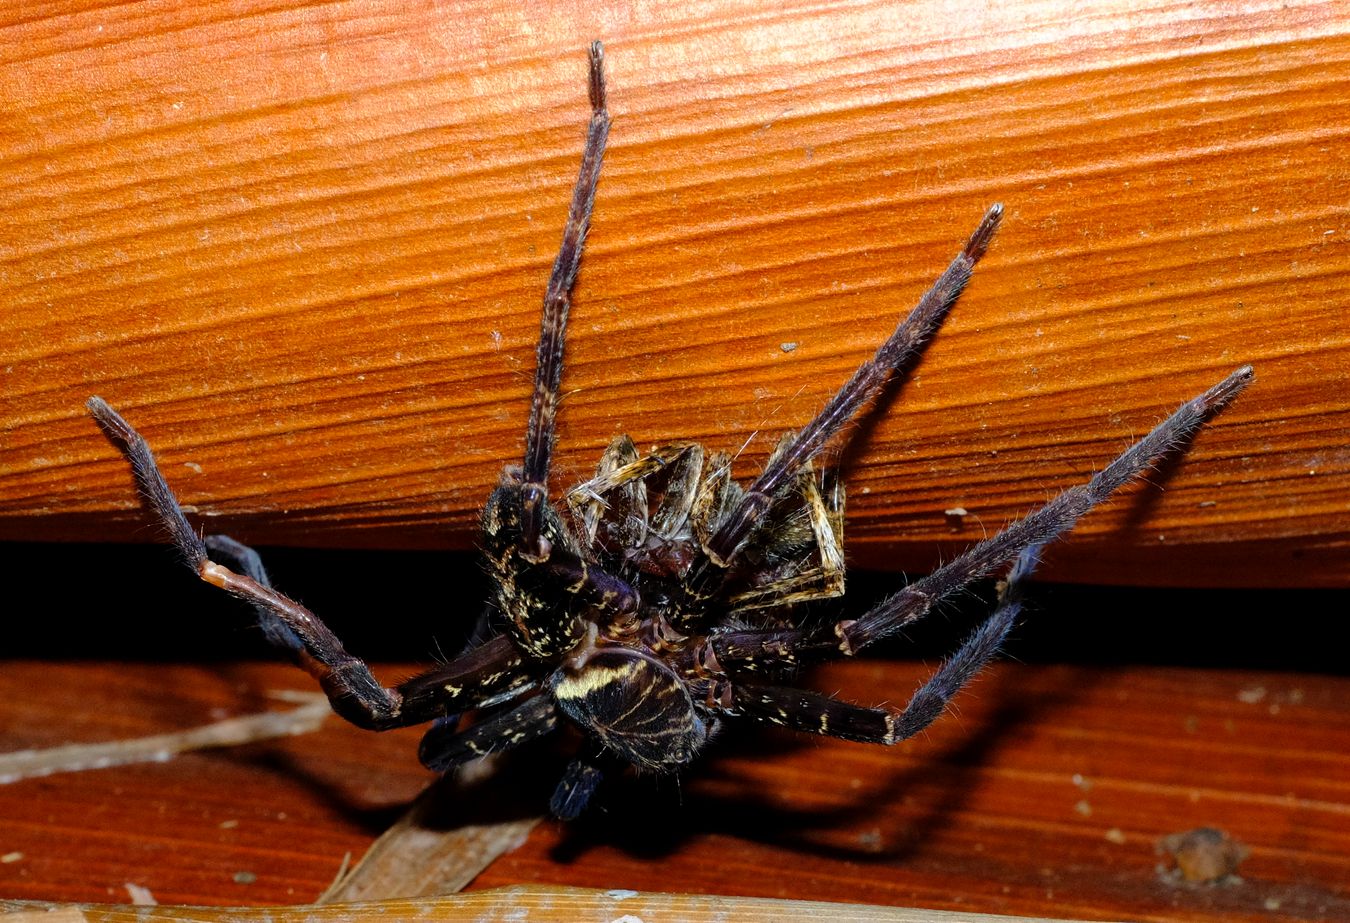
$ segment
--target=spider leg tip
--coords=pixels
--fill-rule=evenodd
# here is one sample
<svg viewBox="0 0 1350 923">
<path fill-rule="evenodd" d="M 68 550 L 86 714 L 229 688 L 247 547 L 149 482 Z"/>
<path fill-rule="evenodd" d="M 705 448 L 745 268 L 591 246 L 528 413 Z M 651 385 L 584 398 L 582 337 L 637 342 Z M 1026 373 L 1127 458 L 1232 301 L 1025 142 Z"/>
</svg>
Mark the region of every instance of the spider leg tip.
<svg viewBox="0 0 1350 923">
<path fill-rule="evenodd" d="M 603 113 L 606 109 L 607 105 L 604 69 L 604 45 L 599 39 L 593 41 L 589 48 L 589 94 L 593 112 L 597 114 Z"/>
<path fill-rule="evenodd" d="M 109 420 L 119 416 L 116 412 L 104 399 L 97 395 L 91 395 L 87 400 L 85 405 L 90 414 L 100 421 Z"/>
<path fill-rule="evenodd" d="M 1249 364 L 1245 364 L 1234 371 L 1225 378 L 1202 395 L 1201 401 L 1207 412 L 1216 412 L 1222 409 L 1241 393 L 1255 378 L 1254 367 Z"/>
<path fill-rule="evenodd" d="M 964 255 L 973 263 L 981 259 L 987 250 L 1001 221 L 1004 209 L 1002 203 L 996 203 L 987 210 L 980 223 L 970 237 L 964 249 Z"/>
<path fill-rule="evenodd" d="M 123 443 L 129 443 L 138 436 L 133 427 L 109 404 L 99 396 L 93 395 L 86 400 L 86 408 L 93 417 L 98 425 L 110 436 Z"/>
</svg>

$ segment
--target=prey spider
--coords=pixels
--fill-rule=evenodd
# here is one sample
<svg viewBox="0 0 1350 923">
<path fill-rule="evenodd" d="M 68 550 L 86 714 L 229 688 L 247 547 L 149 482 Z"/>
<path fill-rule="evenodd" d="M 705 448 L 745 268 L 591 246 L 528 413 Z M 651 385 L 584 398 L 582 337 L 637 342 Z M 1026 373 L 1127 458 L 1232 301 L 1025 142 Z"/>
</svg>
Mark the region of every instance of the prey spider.
<svg viewBox="0 0 1350 923">
<path fill-rule="evenodd" d="M 662 773 L 690 764 L 720 725 L 734 717 L 855 741 L 889 745 L 912 736 L 938 717 L 952 697 L 995 655 L 1018 614 L 1020 582 L 1035 566 L 1038 549 L 1190 436 L 1253 380 L 1245 366 L 1185 404 L 1101 471 L 858 616 L 819 625 L 800 616 L 800 603 L 843 595 L 843 486 L 821 456 L 896 371 L 911 364 L 958 297 L 1000 224 L 1001 205 L 990 208 L 953 261 L 891 335 L 802 430 L 783 436 L 761 474 L 745 487 L 729 478 L 730 457 L 693 443 L 671 444 L 642 455 L 626 435 L 611 442 L 593 478 L 567 492 L 564 504 L 550 498 L 549 483 L 568 311 L 590 219 L 609 127 L 601 44 L 589 48 L 589 93 L 592 112 L 563 238 L 544 296 L 535 381 L 521 465 L 506 466 L 483 511 L 480 541 L 494 587 L 490 637 L 450 661 L 389 688 L 312 613 L 273 588 L 254 550 L 223 536 L 198 537 L 161 473 L 144 438 L 99 396 L 88 400 L 89 410 L 131 463 L 142 494 L 200 578 L 251 603 L 266 637 L 317 680 L 339 715 L 364 728 L 382 730 L 431 721 L 418 753 L 425 766 L 443 771 L 493 751 L 513 747 L 569 724 L 580 732 L 581 745 L 554 792 L 550 810 L 562 819 L 581 813 L 605 771 L 624 764 Z M 972 582 L 1011 566 L 993 613 L 902 709 L 856 705 L 792 684 L 798 665 L 827 657 L 851 656 L 911 623 Z M 470 711 L 475 721 L 463 728 L 459 718 Z"/>
</svg>

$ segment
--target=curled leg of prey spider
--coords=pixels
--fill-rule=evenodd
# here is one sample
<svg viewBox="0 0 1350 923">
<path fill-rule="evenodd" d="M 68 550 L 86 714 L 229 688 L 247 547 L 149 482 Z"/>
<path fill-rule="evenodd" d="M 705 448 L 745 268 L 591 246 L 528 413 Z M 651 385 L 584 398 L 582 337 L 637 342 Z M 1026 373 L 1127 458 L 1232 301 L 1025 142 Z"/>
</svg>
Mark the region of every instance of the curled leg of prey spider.
<svg viewBox="0 0 1350 923">
<path fill-rule="evenodd" d="M 746 487 L 730 479 L 728 456 L 688 442 L 639 453 L 628 436 L 617 438 L 603 454 L 594 477 L 555 501 L 549 483 L 567 318 L 609 129 L 601 45 L 590 49 L 591 118 L 563 239 L 544 297 L 535 382 L 522 464 L 505 468 L 483 511 L 480 540 L 493 582 L 493 634 L 457 658 L 388 688 L 313 613 L 275 590 L 253 551 L 222 536 L 198 537 L 140 435 L 100 397 L 89 399 L 89 410 L 131 463 L 144 496 L 200 578 L 251 603 L 267 638 L 317 679 L 340 716 L 375 731 L 431 721 L 420 749 L 422 763 L 439 770 L 534 739 L 570 723 L 584 741 L 553 795 L 552 812 L 567 819 L 581 812 L 607 767 L 627 763 L 644 770 L 673 772 L 693 760 L 719 725 L 735 717 L 861 742 L 891 744 L 916 734 L 941 714 L 951 697 L 995 655 L 1018 612 L 1020 581 L 1034 566 L 1038 549 L 1186 439 L 1252 381 L 1252 369 L 1243 366 L 1181 407 L 1097 474 L 865 612 L 824 625 L 801 619 L 800 603 L 843 595 L 843 486 L 819 457 L 892 375 L 913 362 L 959 295 L 995 233 L 1002 210 L 990 208 L 952 262 L 893 333 L 804 428 L 782 438 L 763 472 Z M 816 659 L 853 655 L 923 616 L 941 600 L 1010 566 L 995 612 L 901 709 L 855 705 L 793 685 L 798 666 Z M 474 723 L 461 730 L 458 717 L 476 711 Z"/>
</svg>

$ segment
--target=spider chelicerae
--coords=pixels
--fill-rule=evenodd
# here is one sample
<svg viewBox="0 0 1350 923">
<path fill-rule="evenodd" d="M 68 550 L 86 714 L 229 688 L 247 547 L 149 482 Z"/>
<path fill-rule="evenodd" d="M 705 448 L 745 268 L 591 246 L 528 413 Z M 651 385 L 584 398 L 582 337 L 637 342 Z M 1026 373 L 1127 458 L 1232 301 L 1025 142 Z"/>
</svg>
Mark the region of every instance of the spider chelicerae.
<svg viewBox="0 0 1350 923">
<path fill-rule="evenodd" d="M 898 370 L 912 363 L 959 295 L 996 231 L 1003 209 L 991 207 L 963 248 L 904 321 L 805 427 L 782 437 L 765 468 L 747 488 L 730 479 L 730 456 L 692 443 L 669 444 L 642 455 L 626 435 L 615 439 L 603 454 L 594 477 L 570 490 L 561 504 L 550 499 L 549 480 L 567 320 L 609 131 L 602 46 L 590 46 L 589 91 L 592 113 L 563 239 L 546 290 L 523 463 L 506 467 L 483 512 L 481 543 L 494 587 L 490 636 L 452 660 L 388 688 L 312 612 L 273 589 L 255 551 L 224 536 L 198 537 L 164 479 L 145 440 L 99 396 L 89 399 L 89 410 L 130 461 L 145 498 L 199 577 L 252 603 L 266 638 L 317 679 L 338 715 L 373 731 L 430 722 L 418 754 L 425 765 L 437 771 L 547 735 L 566 722 L 580 731 L 581 744 L 553 794 L 550 808 L 561 819 L 581 813 L 605 772 L 623 764 L 669 773 L 691 762 L 724 720 L 739 718 L 860 742 L 891 744 L 916 734 L 941 714 L 951 697 L 995 655 L 1019 612 L 1020 583 L 1036 565 L 1038 549 L 1190 436 L 1253 380 L 1251 367 L 1241 368 L 1180 408 L 1096 475 L 857 616 L 827 622 L 802 617 L 803 604 L 844 594 L 843 491 L 833 466 L 824 462 L 848 424 Z M 793 684 L 800 664 L 853 654 L 924 616 L 935 604 L 1007 566 L 995 611 L 900 709 L 855 705 Z"/>
</svg>

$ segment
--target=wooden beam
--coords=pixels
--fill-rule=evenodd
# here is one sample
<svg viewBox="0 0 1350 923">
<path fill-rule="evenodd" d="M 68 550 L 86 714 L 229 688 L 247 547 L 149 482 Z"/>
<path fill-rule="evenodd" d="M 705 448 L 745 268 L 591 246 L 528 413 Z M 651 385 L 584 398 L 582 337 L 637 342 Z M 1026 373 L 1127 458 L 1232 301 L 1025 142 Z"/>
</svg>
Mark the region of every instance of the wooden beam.
<svg viewBox="0 0 1350 923">
<path fill-rule="evenodd" d="M 399 547 L 470 546 L 477 511 L 503 465 L 519 460 L 542 290 L 559 237 L 586 121 L 585 45 L 607 42 L 614 130 L 573 315 L 555 484 L 582 479 L 612 435 L 627 431 L 642 445 L 690 437 L 740 454 L 738 474 L 754 472 L 782 429 L 800 426 L 896 323 L 992 201 L 1008 206 L 1001 236 L 916 373 L 858 434 L 851 475 L 850 544 L 856 561 L 921 570 L 1085 476 L 1183 400 L 1245 361 L 1257 366 L 1258 383 L 1160 479 L 1087 520 L 1046 571 L 1057 578 L 1191 584 L 1333 585 L 1350 581 L 1350 338 L 1343 156 L 1350 117 L 1350 24 L 1336 2 L 1113 3 L 1069 14 L 1056 5 L 929 2 L 830 5 L 724 0 L 692 6 L 478 2 L 353 5 L 242 0 L 229 6 L 165 2 L 0 16 L 0 213 L 0 370 L 0 538 L 102 539 L 146 536 L 128 471 L 82 409 L 97 392 L 146 433 L 184 498 L 211 526 L 255 543 Z"/>
</svg>

